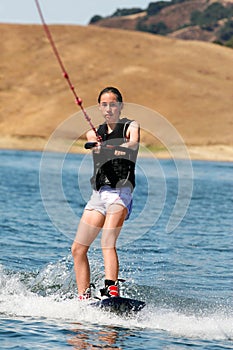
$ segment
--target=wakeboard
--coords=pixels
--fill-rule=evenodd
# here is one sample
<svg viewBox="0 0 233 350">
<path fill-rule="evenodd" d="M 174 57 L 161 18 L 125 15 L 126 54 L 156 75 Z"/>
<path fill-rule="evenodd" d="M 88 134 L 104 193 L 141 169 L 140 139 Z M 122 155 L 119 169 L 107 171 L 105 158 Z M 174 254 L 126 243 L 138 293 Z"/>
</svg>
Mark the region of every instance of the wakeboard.
<svg viewBox="0 0 233 350">
<path fill-rule="evenodd" d="M 106 298 L 90 303 L 90 306 L 102 309 L 102 310 L 119 314 L 123 314 L 136 313 L 143 309 L 146 305 L 144 301 L 137 300 L 129 298 L 121 297 L 108 297 L 110 298 Z"/>
</svg>

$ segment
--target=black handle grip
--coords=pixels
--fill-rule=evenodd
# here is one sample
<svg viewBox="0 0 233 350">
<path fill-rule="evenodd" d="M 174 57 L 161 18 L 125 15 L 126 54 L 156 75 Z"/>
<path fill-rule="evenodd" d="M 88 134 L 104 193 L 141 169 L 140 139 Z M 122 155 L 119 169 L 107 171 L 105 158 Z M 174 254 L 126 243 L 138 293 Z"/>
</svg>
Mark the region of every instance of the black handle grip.
<svg viewBox="0 0 233 350">
<path fill-rule="evenodd" d="M 112 145 L 102 144 L 101 147 L 102 149 L 109 150 L 117 150 L 127 153 L 125 154 L 129 154 L 132 150 L 129 149 L 125 147 Z M 87 149 L 91 149 L 97 146 L 98 144 L 99 143 L 94 141 L 92 142 L 86 142 L 84 146 L 86 150 Z"/>
<path fill-rule="evenodd" d="M 86 150 L 87 149 L 90 149 L 96 147 L 98 143 L 96 142 L 86 142 L 84 146 Z"/>
</svg>

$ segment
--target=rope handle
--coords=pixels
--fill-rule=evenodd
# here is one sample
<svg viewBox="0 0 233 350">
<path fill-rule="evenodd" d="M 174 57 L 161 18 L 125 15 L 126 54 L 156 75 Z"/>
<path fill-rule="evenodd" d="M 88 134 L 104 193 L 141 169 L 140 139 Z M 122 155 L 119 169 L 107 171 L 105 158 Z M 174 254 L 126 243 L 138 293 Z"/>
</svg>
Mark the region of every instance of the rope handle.
<svg viewBox="0 0 233 350">
<path fill-rule="evenodd" d="M 100 145 L 101 149 L 106 150 L 116 150 L 124 152 L 127 154 L 129 154 L 133 151 L 132 150 L 126 147 L 115 145 L 109 145 L 107 144 L 103 143 Z M 84 146 L 85 149 L 93 149 L 93 148 L 98 146 L 98 142 L 94 141 L 89 141 L 91 142 L 86 142 Z"/>
</svg>

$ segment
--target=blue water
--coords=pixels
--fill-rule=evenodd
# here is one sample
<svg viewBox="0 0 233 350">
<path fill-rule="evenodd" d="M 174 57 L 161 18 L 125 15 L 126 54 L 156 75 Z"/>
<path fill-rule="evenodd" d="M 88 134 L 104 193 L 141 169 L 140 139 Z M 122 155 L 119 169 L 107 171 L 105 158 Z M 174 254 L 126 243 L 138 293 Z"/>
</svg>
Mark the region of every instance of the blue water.
<svg viewBox="0 0 233 350">
<path fill-rule="evenodd" d="M 77 301 L 72 259 L 70 249 L 75 230 L 85 202 L 90 193 L 88 177 L 91 173 L 91 157 L 80 155 L 64 155 L 53 153 L 49 154 L 46 164 L 42 162 L 41 152 L 0 151 L 0 231 L 1 235 L 0 276 L 0 349 L 165 349 L 233 349 L 233 222 L 232 218 L 233 196 L 232 163 L 192 161 L 192 180 L 186 170 L 190 165 L 183 161 L 181 172 L 177 171 L 177 165 L 171 160 L 157 160 L 149 158 L 139 158 L 137 169 L 137 185 L 132 216 L 123 228 L 122 237 L 119 241 L 120 277 L 127 279 L 122 286 L 122 294 L 146 301 L 147 305 L 139 314 L 126 318 L 92 309 L 85 304 Z M 98 288 L 102 286 L 104 276 L 101 252 L 97 241 L 89 253 L 92 270 L 92 280 Z M 178 211 L 173 213 L 180 187 L 187 190 L 178 199 Z M 171 233 L 167 228 L 169 220 L 174 223 L 181 221 Z M 191 190 L 192 195 L 189 202 L 188 194 Z"/>
</svg>

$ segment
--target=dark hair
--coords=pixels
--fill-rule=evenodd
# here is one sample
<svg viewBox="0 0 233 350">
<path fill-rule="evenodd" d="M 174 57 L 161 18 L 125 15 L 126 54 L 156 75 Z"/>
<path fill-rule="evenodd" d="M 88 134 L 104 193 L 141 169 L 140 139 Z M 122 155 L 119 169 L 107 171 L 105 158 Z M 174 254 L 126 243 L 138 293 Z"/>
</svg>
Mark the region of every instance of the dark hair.
<svg viewBox="0 0 233 350">
<path fill-rule="evenodd" d="M 123 100 L 122 96 L 120 92 L 117 88 L 113 87 L 109 86 L 111 87 L 107 87 L 103 89 L 100 93 L 98 97 L 98 103 L 100 103 L 101 96 L 106 93 L 110 93 L 110 92 L 116 95 L 117 99 L 118 102 L 122 103 L 123 101 Z"/>
</svg>

